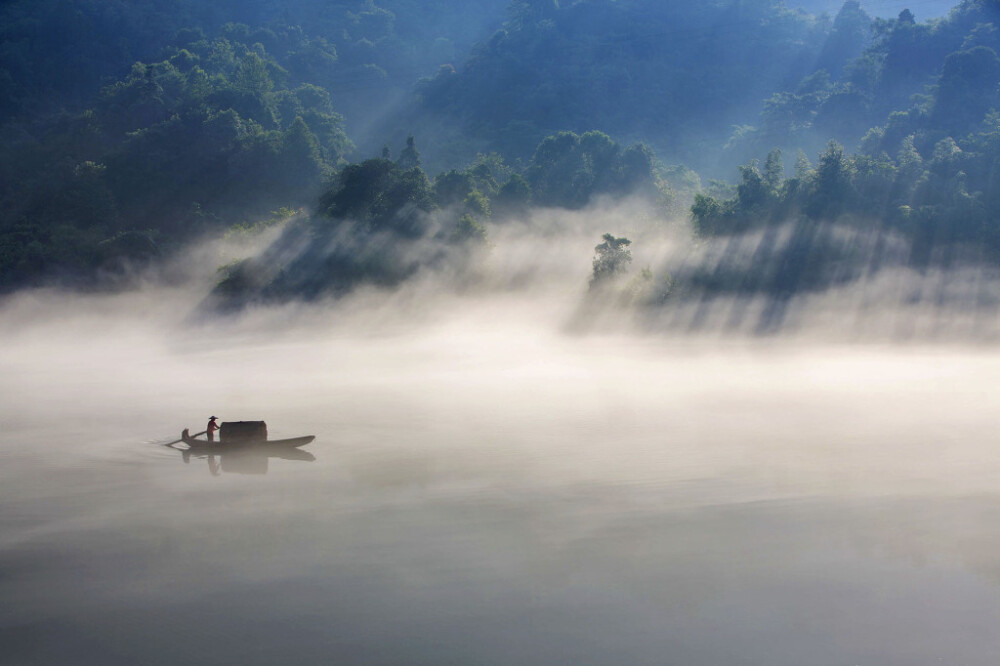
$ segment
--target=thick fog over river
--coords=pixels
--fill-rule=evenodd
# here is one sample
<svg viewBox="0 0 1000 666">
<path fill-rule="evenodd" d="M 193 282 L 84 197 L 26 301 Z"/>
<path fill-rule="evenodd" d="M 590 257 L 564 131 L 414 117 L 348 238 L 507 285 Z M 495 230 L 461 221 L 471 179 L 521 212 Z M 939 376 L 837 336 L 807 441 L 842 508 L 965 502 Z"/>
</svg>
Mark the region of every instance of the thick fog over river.
<svg viewBox="0 0 1000 666">
<path fill-rule="evenodd" d="M 421 279 L 394 294 L 366 292 L 336 303 L 262 308 L 221 322 L 188 317 L 205 291 L 161 286 L 118 296 L 25 293 L 7 299 L 0 317 L 0 663 L 8 664 L 765 664 L 993 664 L 1000 647 L 1000 449 L 998 442 L 1000 348 L 966 341 L 839 341 L 816 337 L 637 332 L 605 325 L 588 331 L 577 326 L 596 236 L 589 229 L 578 238 L 542 244 L 549 263 L 518 275 L 499 232 L 490 270 L 506 277 L 462 291 Z M 185 427 L 198 432 L 213 413 L 223 421 L 265 419 L 272 437 L 317 436 L 301 459 L 211 460 L 165 446 Z"/>
</svg>

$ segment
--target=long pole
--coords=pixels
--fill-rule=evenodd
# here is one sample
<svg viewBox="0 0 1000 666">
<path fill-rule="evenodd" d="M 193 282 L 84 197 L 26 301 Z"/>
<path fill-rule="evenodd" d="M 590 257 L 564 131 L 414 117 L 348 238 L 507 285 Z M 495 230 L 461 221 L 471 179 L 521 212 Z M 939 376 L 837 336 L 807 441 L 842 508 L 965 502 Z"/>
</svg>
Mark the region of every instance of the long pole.
<svg viewBox="0 0 1000 666">
<path fill-rule="evenodd" d="M 170 446 L 177 443 L 184 441 L 183 439 L 179 439 L 168 443 L 163 446 Z M 202 431 L 200 432 L 190 436 L 191 437 L 196 437 L 200 435 L 206 434 L 207 431 Z"/>
</svg>

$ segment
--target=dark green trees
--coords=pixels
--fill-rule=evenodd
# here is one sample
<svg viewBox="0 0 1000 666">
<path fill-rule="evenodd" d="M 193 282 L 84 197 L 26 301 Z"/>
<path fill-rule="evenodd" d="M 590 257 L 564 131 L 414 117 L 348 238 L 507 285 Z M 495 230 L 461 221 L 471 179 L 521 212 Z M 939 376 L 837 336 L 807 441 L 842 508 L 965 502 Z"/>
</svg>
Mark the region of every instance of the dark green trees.
<svg viewBox="0 0 1000 666">
<path fill-rule="evenodd" d="M 853 179 L 856 174 L 853 163 L 845 156 L 843 147 L 832 140 L 826 150 L 820 157 L 810 189 L 806 196 L 804 210 L 809 217 L 815 219 L 823 218 L 833 220 L 846 211 L 857 211 L 856 193 Z"/>
<path fill-rule="evenodd" d="M 512 216 L 523 215 L 527 210 L 532 200 L 531 188 L 527 181 L 518 174 L 512 174 L 507 182 L 499 190 L 496 196 L 494 207 L 499 216 Z"/>
<path fill-rule="evenodd" d="M 324 214 L 331 219 L 358 222 L 365 229 L 372 232 L 387 231 L 410 237 L 420 236 L 423 231 L 423 214 L 435 208 L 433 191 L 425 174 L 418 168 L 404 170 L 398 164 L 383 158 L 376 158 L 347 166 L 340 172 L 336 184 L 320 198 L 320 207 Z"/>
<path fill-rule="evenodd" d="M 405 148 L 401 152 L 397 163 L 401 169 L 405 170 L 419 167 L 421 164 L 419 153 L 415 145 L 414 137 L 411 134 L 407 139 Z"/>
<path fill-rule="evenodd" d="M 952 53 L 945 58 L 936 93 L 930 121 L 945 130 L 961 132 L 981 122 L 989 110 L 1000 106 L 1000 58 L 993 49 L 983 46 L 977 46 L 969 50 Z"/>
<path fill-rule="evenodd" d="M 864 50 L 871 42 L 873 35 L 873 20 L 862 8 L 858 0 L 848 0 L 842 6 L 834 20 L 832 29 L 819 55 L 816 65 L 816 70 L 824 70 L 839 79 L 845 64 L 861 55 Z"/>
<path fill-rule="evenodd" d="M 510 4 L 508 22 L 480 45 L 461 68 L 445 68 L 421 83 L 418 92 L 422 110 L 446 129 L 457 127 L 512 158 L 527 159 L 538 142 L 561 128 L 578 133 L 597 126 L 614 136 L 645 137 L 670 147 L 672 159 L 700 167 L 712 158 L 693 138 L 710 140 L 740 121 L 738 109 L 770 95 L 779 83 L 806 74 L 804 67 L 815 62 L 826 36 L 811 17 L 776 2 L 714 2 L 682 3 L 653 0 L 592 0 L 582 1 L 524 0 Z M 836 65 L 858 50 L 853 24 L 843 19 L 844 44 L 832 50 L 827 59 Z"/>
<path fill-rule="evenodd" d="M 580 135 L 570 132 L 563 132 L 547 137 L 538 146 L 525 176 L 530 185 L 534 202 L 539 205 L 572 208 L 584 207 L 594 196 L 605 194 L 620 196 L 637 191 L 654 194 L 658 184 L 652 151 L 639 143 L 624 149 L 605 134 L 596 130 Z"/>
<path fill-rule="evenodd" d="M 995 177 L 1000 160 L 1000 115 L 993 114 L 980 132 L 957 141 L 947 136 L 921 150 L 913 134 L 902 139 L 893 158 L 883 151 L 848 155 L 840 145 L 832 142 L 820 156 L 815 168 L 799 168 L 794 178 L 784 179 L 776 189 L 768 183 L 778 182 L 761 174 L 754 163 L 743 166 L 736 196 L 722 200 L 699 193 L 690 211 L 697 231 L 704 236 L 728 234 L 766 225 L 792 223 L 808 229 L 829 222 L 870 229 L 890 229 L 913 242 L 913 261 L 928 261 L 932 247 L 947 248 L 957 243 L 975 246 L 977 251 L 1000 257 L 1000 225 L 995 206 L 1000 205 L 1000 181 Z M 869 146 L 880 145 L 873 138 Z"/>
<path fill-rule="evenodd" d="M 86 276 L 88 267 L 102 266 L 109 247 L 121 248 L 123 243 L 100 244 L 104 241 L 149 233 L 165 246 L 175 246 L 228 220 L 260 216 L 277 207 L 310 204 L 352 147 L 327 91 L 303 80 L 311 75 L 308 70 L 285 69 L 277 59 L 310 47 L 301 34 L 251 31 L 245 26 L 225 26 L 220 37 L 209 41 L 200 30 L 177 35 L 178 45 L 167 49 L 161 62 L 135 63 L 125 76 L 99 90 L 91 110 L 65 117 L 63 130 L 44 119 L 19 131 L 30 140 L 0 143 L 0 162 L 20 165 L 16 177 L 0 181 L 0 236 L 17 274 L 0 270 L 0 283 L 29 282 L 57 271 Z M 26 262 L 14 259 L 30 246 L 36 259 Z M 75 234 L 55 233 L 58 227 L 75 228 Z M 278 55 L 269 53 L 262 42 L 278 50 Z M 294 66 L 295 57 L 284 61 Z"/>
<path fill-rule="evenodd" d="M 609 233 L 604 233 L 602 242 L 594 248 L 595 254 L 592 264 L 592 274 L 590 285 L 592 289 L 608 283 L 625 274 L 632 262 L 632 256 L 630 248 L 631 242 L 628 238 L 616 237 Z"/>
</svg>

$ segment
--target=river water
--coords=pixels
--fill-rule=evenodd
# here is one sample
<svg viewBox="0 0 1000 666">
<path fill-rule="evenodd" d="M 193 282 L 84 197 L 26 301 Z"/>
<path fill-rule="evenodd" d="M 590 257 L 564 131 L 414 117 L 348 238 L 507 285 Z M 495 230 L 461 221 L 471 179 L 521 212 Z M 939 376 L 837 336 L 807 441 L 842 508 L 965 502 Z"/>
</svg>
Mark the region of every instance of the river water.
<svg viewBox="0 0 1000 666">
<path fill-rule="evenodd" d="M 170 298 L 144 296 L 63 298 L 43 293 L 7 303 L 0 328 L 0 661 L 4 664 L 769 664 L 994 664 L 1000 646 L 1000 453 L 996 440 L 1000 350 L 956 345 L 829 344 L 804 340 L 745 340 L 568 333 L 556 323 L 564 316 L 510 297 L 457 300 L 426 311 L 389 300 L 338 315 L 297 308 L 253 314 L 236 323 L 186 325 L 171 319 Z M 207 460 L 164 446 L 185 427 L 200 431 L 212 413 L 224 420 L 267 420 L 272 438 L 316 434 L 307 459 Z"/>
</svg>

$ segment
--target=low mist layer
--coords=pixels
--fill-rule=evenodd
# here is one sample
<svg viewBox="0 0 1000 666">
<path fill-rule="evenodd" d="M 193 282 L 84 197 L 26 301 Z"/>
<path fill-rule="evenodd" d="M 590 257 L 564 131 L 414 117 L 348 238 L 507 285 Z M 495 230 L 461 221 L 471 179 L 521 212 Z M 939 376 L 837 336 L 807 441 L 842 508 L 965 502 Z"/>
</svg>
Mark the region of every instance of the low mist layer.
<svg viewBox="0 0 1000 666">
<path fill-rule="evenodd" d="M 234 2 L 16 0 L 0 3 L 0 603 L 0 662 L 15 664 L 674 664 L 994 664 L 1000 649 L 1000 547 L 995 436 L 1000 374 L 1000 180 L 1000 18 L 993 2 L 935 3 L 908 9 L 879 3 L 765 2 L 621 0 L 422 2 Z M 293 451 L 187 448 L 180 431 L 201 431 L 211 414 L 224 421 L 266 420 L 270 437 L 309 439 Z"/>
<path fill-rule="evenodd" d="M 6 300 L 0 320 L 0 457 L 0 571 L 0 646 L 14 663 L 251 663 L 328 658 L 359 664 L 467 662 L 518 663 L 541 657 L 553 663 L 720 663 L 737 654 L 752 663 L 798 664 L 821 652 L 834 660 L 904 665 L 937 654 L 984 666 L 994 657 L 1000 606 L 994 531 L 1000 463 L 993 451 L 1000 357 L 993 348 L 939 345 L 837 344 L 823 341 L 821 319 L 806 336 L 739 337 L 719 326 L 717 336 L 641 335 L 643 321 L 614 301 L 582 331 L 580 313 L 593 308 L 591 256 L 600 228 L 634 236 L 635 262 L 668 265 L 689 246 L 633 232 L 623 208 L 534 219 L 552 233 L 541 237 L 514 224 L 495 234 L 485 278 L 463 287 L 432 273 L 394 290 L 362 289 L 342 299 L 251 308 L 236 316 L 184 321 L 214 280 L 210 270 L 194 284 L 111 296 L 31 292 Z M 223 456 L 218 464 L 165 447 L 186 426 L 198 431 L 211 413 L 225 420 L 266 419 L 273 437 L 316 434 L 307 458 L 241 466 Z M 249 248 L 201 247 L 214 257 Z"/>
</svg>

